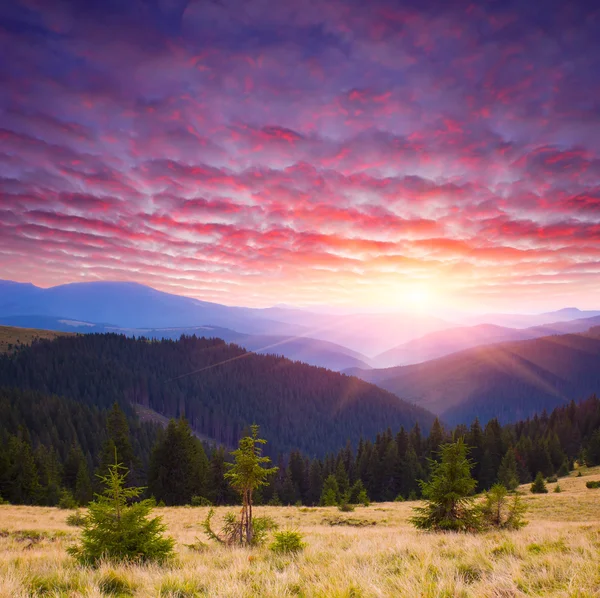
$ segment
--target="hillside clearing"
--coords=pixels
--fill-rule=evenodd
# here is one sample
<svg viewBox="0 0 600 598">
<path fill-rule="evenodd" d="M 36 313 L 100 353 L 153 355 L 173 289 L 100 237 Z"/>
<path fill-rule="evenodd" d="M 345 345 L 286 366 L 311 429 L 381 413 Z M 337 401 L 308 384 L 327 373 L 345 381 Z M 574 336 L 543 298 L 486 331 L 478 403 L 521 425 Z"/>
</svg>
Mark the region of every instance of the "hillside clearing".
<svg viewBox="0 0 600 598">
<path fill-rule="evenodd" d="M 0 353 L 5 353 L 13 350 L 21 346 L 30 345 L 35 339 L 45 339 L 52 340 L 60 336 L 73 336 L 73 333 L 63 332 L 57 332 L 48 330 L 29 328 L 23 328 L 8 326 L 0 326 Z"/>
<path fill-rule="evenodd" d="M 199 527 L 207 508 L 172 508 L 156 509 L 168 525 L 169 533 L 176 539 L 180 565 L 173 568 L 105 566 L 93 571 L 77 567 L 64 550 L 77 538 L 78 530 L 64 523 L 70 512 L 52 508 L 0 506 L 0 596 L 101 596 L 109 593 L 134 596 L 289 597 L 342 598 L 419 597 L 503 597 L 542 596 L 585 597 L 600 596 L 600 491 L 586 489 L 585 481 L 600 480 L 600 467 L 560 480 L 562 493 L 551 492 L 556 484 L 549 484 L 550 494 L 532 496 L 523 485 L 530 524 L 519 532 L 493 532 L 477 535 L 423 533 L 415 531 L 408 522 L 413 503 L 382 503 L 347 514 L 332 508 L 258 507 L 256 511 L 273 517 L 283 528 L 299 529 L 305 536 L 308 547 L 297 557 L 276 557 L 266 548 L 249 550 L 197 544 L 197 550 L 187 547 L 206 540 Z M 365 526 L 343 525 L 357 520 L 369 523 Z M 216 518 L 222 517 L 227 508 L 218 508 Z"/>
</svg>

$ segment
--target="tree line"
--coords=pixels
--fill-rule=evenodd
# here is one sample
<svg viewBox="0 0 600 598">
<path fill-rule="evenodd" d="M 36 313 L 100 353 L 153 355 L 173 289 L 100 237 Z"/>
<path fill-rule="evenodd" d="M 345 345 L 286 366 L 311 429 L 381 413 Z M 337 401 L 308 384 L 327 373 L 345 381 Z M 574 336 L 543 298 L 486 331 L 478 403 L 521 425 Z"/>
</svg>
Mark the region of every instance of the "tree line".
<svg viewBox="0 0 600 598">
<path fill-rule="evenodd" d="M 101 410 L 60 397 L 43 395 L 34 391 L 0 389 L 0 496 L 11 503 L 70 506 L 88 504 L 96 489 L 98 476 L 106 476 L 116 456 L 130 470 L 129 483 L 146 486 L 146 494 L 167 505 L 235 504 L 239 498 L 227 482 L 226 475 L 230 454 L 225 447 L 204 444 L 195 436 L 186 418 L 172 419 L 164 429 L 155 424 L 141 423 L 115 403 L 109 409 Z M 578 404 L 572 403 L 516 424 L 502 426 L 494 419 L 482 427 L 478 421 L 448 430 L 436 419 L 427 436 L 416 423 L 409 431 L 401 427 L 395 434 L 389 428 L 372 439 L 359 438 L 355 449 L 349 441 L 344 448 L 323 458 L 311 458 L 296 449 L 275 459 L 277 466 L 254 496 L 255 504 L 341 504 L 345 502 L 384 501 L 420 498 L 422 488 L 420 480 L 428 480 L 441 445 L 460 439 L 469 447 L 476 492 L 486 490 L 499 482 L 509 489 L 530 481 L 540 472 L 545 476 L 568 474 L 575 461 L 592 465 L 600 465 L 600 400 L 594 396 Z"/>
</svg>

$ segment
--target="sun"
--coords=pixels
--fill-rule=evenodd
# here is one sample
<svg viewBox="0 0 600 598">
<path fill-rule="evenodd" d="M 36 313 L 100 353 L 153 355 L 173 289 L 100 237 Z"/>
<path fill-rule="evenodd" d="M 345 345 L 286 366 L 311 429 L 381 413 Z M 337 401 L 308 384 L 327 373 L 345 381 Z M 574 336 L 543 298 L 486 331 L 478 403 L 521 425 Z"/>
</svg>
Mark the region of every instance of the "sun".
<svg viewBox="0 0 600 598">
<path fill-rule="evenodd" d="M 423 285 L 416 285 L 408 288 L 405 292 L 405 300 L 408 306 L 415 310 L 424 310 L 429 308 L 433 305 L 434 295 L 430 287 Z"/>
</svg>

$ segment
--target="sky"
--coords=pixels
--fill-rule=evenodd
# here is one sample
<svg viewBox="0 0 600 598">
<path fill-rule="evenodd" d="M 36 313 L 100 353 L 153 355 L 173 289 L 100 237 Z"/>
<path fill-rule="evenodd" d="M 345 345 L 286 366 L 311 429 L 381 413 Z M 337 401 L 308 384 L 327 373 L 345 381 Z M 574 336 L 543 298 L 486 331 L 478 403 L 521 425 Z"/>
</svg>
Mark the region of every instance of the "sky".
<svg viewBox="0 0 600 598">
<path fill-rule="evenodd" d="M 569 306 L 600 308 L 600 4 L 595 1 L 456 1 L 202 0 L 5 0 L 0 3 L 0 245 L 0 278 L 49 286 L 71 282 L 101 280 L 133 280 L 169 292 L 232 305 L 326 305 L 365 308 L 464 309 L 532 312 Z"/>
</svg>

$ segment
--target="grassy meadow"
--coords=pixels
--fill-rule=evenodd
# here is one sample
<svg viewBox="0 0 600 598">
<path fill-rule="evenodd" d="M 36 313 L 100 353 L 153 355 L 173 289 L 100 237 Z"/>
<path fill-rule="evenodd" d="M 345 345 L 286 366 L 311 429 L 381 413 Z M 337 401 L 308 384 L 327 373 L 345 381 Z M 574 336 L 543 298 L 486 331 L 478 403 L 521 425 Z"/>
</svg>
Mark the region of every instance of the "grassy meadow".
<svg viewBox="0 0 600 598">
<path fill-rule="evenodd" d="M 296 557 L 275 556 L 267 547 L 251 550 L 229 548 L 207 542 L 199 525 L 208 508 L 165 508 L 156 510 L 168 525 L 168 533 L 177 540 L 178 563 L 170 567 L 105 565 L 95 570 L 78 567 L 64 550 L 77 539 L 78 528 L 67 526 L 66 519 L 72 512 L 53 508 L 0 506 L 0 597 L 48 596 L 164 596 L 179 597 L 206 596 L 239 598 L 270 597 L 368 598 L 383 597 L 495 597 L 544 596 L 585 597 L 600 596 L 600 491 L 585 488 L 585 481 L 600 480 L 600 467 L 559 480 L 563 493 L 553 493 L 556 484 L 548 484 L 549 494 L 532 496 L 525 485 L 529 525 L 517 532 L 489 532 L 477 535 L 417 532 L 408 522 L 414 503 L 382 503 L 343 514 L 336 508 L 256 507 L 256 515 L 270 515 L 282 527 L 302 531 L 308 547 Z M 228 509 L 219 507 L 215 519 L 219 519 Z"/>
</svg>

